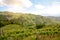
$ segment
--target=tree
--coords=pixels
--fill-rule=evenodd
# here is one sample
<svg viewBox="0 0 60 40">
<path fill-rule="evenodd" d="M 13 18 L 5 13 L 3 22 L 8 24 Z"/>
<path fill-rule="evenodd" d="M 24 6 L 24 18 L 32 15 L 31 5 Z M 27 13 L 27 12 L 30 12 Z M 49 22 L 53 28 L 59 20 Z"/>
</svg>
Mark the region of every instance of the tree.
<svg viewBox="0 0 60 40">
<path fill-rule="evenodd" d="M 36 24 L 36 29 L 39 29 L 45 26 L 45 24 L 43 23 L 39 24 L 40 25 Z"/>
</svg>

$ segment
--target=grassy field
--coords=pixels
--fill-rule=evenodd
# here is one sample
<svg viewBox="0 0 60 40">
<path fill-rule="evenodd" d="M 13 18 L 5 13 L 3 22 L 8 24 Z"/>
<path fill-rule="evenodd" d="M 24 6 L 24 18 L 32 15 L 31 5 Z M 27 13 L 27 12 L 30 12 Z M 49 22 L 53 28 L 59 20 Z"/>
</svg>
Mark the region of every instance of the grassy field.
<svg viewBox="0 0 60 40">
<path fill-rule="evenodd" d="M 60 40 L 60 28 L 58 27 L 47 27 L 39 29 L 38 30 L 34 28 L 28 27 L 23 27 L 19 25 L 13 24 L 9 24 L 11 25 L 7 25 L 1 28 L 0 29 L 0 33 L 1 37 L 0 35 L 0 40 Z M 37 34 L 37 32 L 38 32 L 38 33 Z"/>
</svg>

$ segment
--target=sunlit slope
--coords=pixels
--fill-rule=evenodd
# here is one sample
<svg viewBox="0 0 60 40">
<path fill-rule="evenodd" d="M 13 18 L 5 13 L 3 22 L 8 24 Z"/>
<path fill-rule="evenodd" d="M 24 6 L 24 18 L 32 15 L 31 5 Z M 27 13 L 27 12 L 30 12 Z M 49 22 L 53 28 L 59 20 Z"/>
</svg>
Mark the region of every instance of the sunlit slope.
<svg viewBox="0 0 60 40">
<path fill-rule="evenodd" d="M 13 37 L 13 39 L 17 39 L 17 36 L 20 40 L 21 39 L 24 37 L 24 38 L 29 37 L 34 37 L 34 36 L 36 32 L 34 31 L 36 31 L 35 28 L 27 27 L 23 27 L 19 25 L 13 24 L 9 24 L 11 25 L 7 25 L 5 26 L 0 28 L 0 32 L 2 32 L 1 37 L 0 35 L 0 39 L 4 38 L 5 39 L 11 37 Z M 2 37 L 2 35 L 3 35 L 3 36 Z"/>
<path fill-rule="evenodd" d="M 7 40 L 7 38 L 11 37 L 12 39 L 13 40 L 18 40 L 16 39 L 23 40 L 21 39 L 25 40 L 29 40 L 27 39 L 32 40 L 36 40 L 36 34 L 38 31 L 39 36 L 41 40 L 45 40 L 44 39 L 49 40 L 51 37 L 51 40 L 59 40 L 60 38 L 60 36 L 58 38 L 58 34 L 59 36 L 60 34 L 60 27 L 56 25 L 56 27 L 54 26 L 44 27 L 40 29 L 33 28 L 29 27 L 25 27 L 15 24 L 9 24 L 11 25 L 7 25 L 5 26 L 0 28 L 0 32 L 1 30 L 2 32 L 0 39 L 1 39 L 5 38 L 3 39 Z M 3 35 L 3 36 L 2 37 L 2 35 Z M 42 38 L 43 38 L 43 39 L 42 39 Z"/>
<path fill-rule="evenodd" d="M 0 26 L 2 26 L 10 24 L 18 24 L 24 26 L 33 26 L 33 27 L 37 25 L 38 23 L 38 25 L 43 24 L 48 25 L 52 24 L 56 24 L 57 22 L 55 20 L 51 19 L 48 18 L 40 15 L 29 14 L 19 13 L 7 12 L 0 12 Z"/>
<path fill-rule="evenodd" d="M 2 15 L 8 18 L 8 19 L 12 19 L 20 17 L 21 14 L 17 13 L 9 12 L 0 12 L 0 16 L 2 16 Z"/>
</svg>

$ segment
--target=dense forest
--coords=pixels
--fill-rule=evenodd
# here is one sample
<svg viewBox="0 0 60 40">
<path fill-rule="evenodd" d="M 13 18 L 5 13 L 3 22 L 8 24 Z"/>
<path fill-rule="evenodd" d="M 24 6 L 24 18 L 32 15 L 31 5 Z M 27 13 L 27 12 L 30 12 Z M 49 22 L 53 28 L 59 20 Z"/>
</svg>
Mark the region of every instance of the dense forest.
<svg viewBox="0 0 60 40">
<path fill-rule="evenodd" d="M 0 40 L 60 40 L 60 17 L 44 16 L 38 15 L 37 15 L 26 13 L 20 13 L 6 12 L 0 12 L 0 33 L 1 37 L 0 35 Z"/>
</svg>

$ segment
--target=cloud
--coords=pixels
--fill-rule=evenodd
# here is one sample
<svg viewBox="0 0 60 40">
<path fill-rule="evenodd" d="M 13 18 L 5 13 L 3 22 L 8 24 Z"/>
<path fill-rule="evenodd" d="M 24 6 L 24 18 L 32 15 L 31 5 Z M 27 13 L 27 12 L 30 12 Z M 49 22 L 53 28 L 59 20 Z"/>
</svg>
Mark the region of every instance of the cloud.
<svg viewBox="0 0 60 40">
<path fill-rule="evenodd" d="M 48 6 L 40 5 L 42 4 L 37 5 L 39 4 L 35 5 L 35 9 L 37 9 L 37 12 L 40 14 L 38 15 L 42 14 L 40 15 L 45 15 L 49 16 L 47 15 L 52 16 L 56 16 L 60 14 L 60 2 L 54 2 L 50 5 Z"/>
<path fill-rule="evenodd" d="M 28 8 L 32 6 L 33 5 L 31 1 L 27 0 L 21 0 L 23 6 Z"/>
<path fill-rule="evenodd" d="M 3 1 L 1 0 L 0 0 L 1 3 Z"/>
<path fill-rule="evenodd" d="M 60 2 L 59 2 L 56 0 L 55 0 L 51 2 L 46 5 L 47 4 L 42 5 L 42 3 L 35 4 L 33 3 L 29 0 L 0 0 L 0 7 L 5 6 L 7 6 L 6 11 L 19 12 L 31 13 L 39 15 L 45 15 L 49 16 L 47 15 L 51 16 L 55 16 L 60 14 Z M 32 6 L 32 7 L 31 8 L 31 6 Z"/>
<path fill-rule="evenodd" d="M 0 7 L 2 7 L 4 5 L 2 1 L 3 0 L 0 0 Z"/>
<path fill-rule="evenodd" d="M 54 3 L 50 6 L 42 11 L 44 11 L 44 13 L 46 13 L 53 16 L 56 15 L 60 14 L 60 3 L 56 2 Z"/>
<path fill-rule="evenodd" d="M 4 0 L 0 1 L 0 6 L 2 1 L 3 5 L 2 3 L 3 7 L 4 5 L 8 7 L 7 10 L 10 11 L 18 11 L 23 10 L 32 6 L 32 4 L 30 0 Z"/>
<path fill-rule="evenodd" d="M 35 5 L 35 8 L 40 10 L 46 8 L 42 5 L 40 4 L 36 4 L 38 5 Z"/>
</svg>

